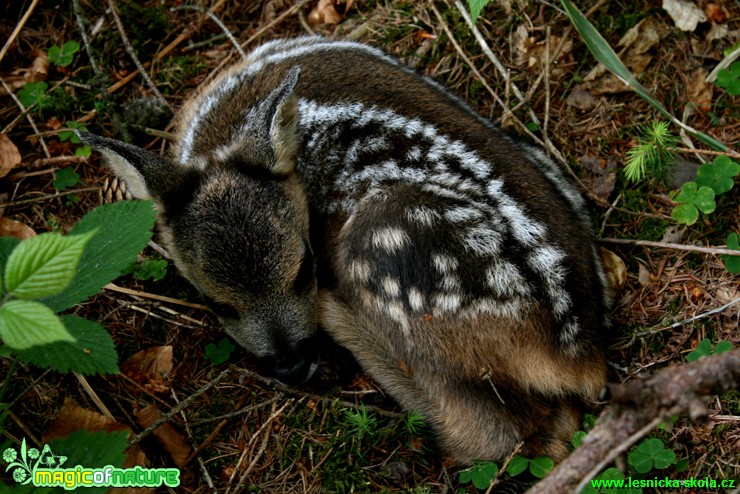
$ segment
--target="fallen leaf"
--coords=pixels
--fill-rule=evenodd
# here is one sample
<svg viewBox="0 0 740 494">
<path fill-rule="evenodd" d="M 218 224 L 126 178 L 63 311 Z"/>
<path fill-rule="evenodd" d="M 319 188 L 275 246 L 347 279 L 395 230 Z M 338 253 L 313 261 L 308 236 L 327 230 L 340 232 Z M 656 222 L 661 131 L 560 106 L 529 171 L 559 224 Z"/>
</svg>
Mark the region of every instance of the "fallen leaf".
<svg viewBox="0 0 740 494">
<path fill-rule="evenodd" d="M 160 346 L 143 350 L 135 354 L 122 364 L 121 371 L 134 381 L 142 385 L 147 389 L 155 393 L 162 393 L 169 390 L 169 380 L 165 377 L 172 371 L 173 365 L 172 346 Z"/>
<path fill-rule="evenodd" d="M 5 176 L 22 161 L 22 157 L 17 147 L 6 134 L 0 133 L 0 178 Z"/>
<path fill-rule="evenodd" d="M 618 163 L 614 158 L 604 159 L 593 156 L 582 156 L 579 160 L 583 168 L 585 175 L 582 180 L 585 186 L 595 195 L 606 202 L 615 188 L 617 177 L 616 171 L 618 167 Z"/>
<path fill-rule="evenodd" d="M 131 431 L 130 427 L 120 423 L 97 412 L 81 407 L 70 398 L 65 398 L 63 405 L 57 414 L 50 428 L 43 437 L 44 444 L 54 438 L 64 437 L 75 431 L 80 430 L 113 432 L 118 431 Z"/>
<path fill-rule="evenodd" d="M 723 7 L 717 4 L 713 3 L 709 3 L 705 8 L 705 12 L 710 20 L 715 23 L 721 24 L 727 21 L 728 17 L 727 13 Z"/>
<path fill-rule="evenodd" d="M 322 24 L 327 24 L 334 25 L 339 24 L 352 6 L 354 0 L 319 0 L 318 4 L 310 11 L 307 21 L 310 26 L 316 26 Z"/>
<path fill-rule="evenodd" d="M 683 31 L 688 31 L 693 32 L 699 23 L 708 21 L 707 15 L 694 3 L 684 0 L 663 0 L 662 6 L 673 20 L 676 26 Z"/>
<path fill-rule="evenodd" d="M 175 464 L 179 467 L 183 467 L 192 450 L 181 433 L 177 431 L 171 423 L 166 422 L 153 430 L 152 433 L 158 440 L 166 451 L 170 454 Z M 149 404 L 138 412 L 136 416 L 137 421 L 142 428 L 148 427 L 160 419 L 161 414 L 154 404 Z"/>
<path fill-rule="evenodd" d="M 617 46 L 621 48 L 618 53 L 620 59 L 633 75 L 638 76 L 644 72 L 652 60 L 652 56 L 647 53 L 660 43 L 669 30 L 667 25 L 661 21 L 653 18 L 646 18 L 629 30 L 620 40 Z M 591 93 L 595 95 L 604 94 L 612 94 L 630 90 L 630 86 L 626 84 L 613 74 L 602 64 L 598 64 L 584 78 Z"/>
<path fill-rule="evenodd" d="M 577 85 L 570 93 L 566 99 L 566 104 L 584 112 L 589 111 L 596 107 L 598 103 L 598 99 L 580 85 Z"/>
<path fill-rule="evenodd" d="M 653 278 L 647 266 L 645 266 L 642 262 L 638 262 L 639 269 L 638 276 L 638 280 L 640 284 L 644 287 L 648 287 L 652 286 L 653 282 Z"/>
<path fill-rule="evenodd" d="M 700 112 L 705 113 L 711 110 L 711 105 L 712 101 L 714 84 L 707 82 L 706 79 L 708 72 L 706 69 L 700 67 L 693 72 L 688 79 L 687 98 Z"/>
<path fill-rule="evenodd" d="M 519 66 L 526 65 L 527 68 L 534 71 L 541 71 L 544 63 L 547 58 L 547 39 L 538 39 L 530 36 L 525 24 L 518 26 L 513 35 L 512 44 L 514 48 L 514 63 Z M 555 51 L 562 42 L 562 46 L 557 56 L 557 60 L 550 60 L 557 63 L 551 63 L 550 72 L 551 77 L 559 77 L 564 71 L 562 67 L 567 65 L 572 52 L 573 43 L 570 38 L 563 38 L 551 34 L 549 46 L 551 59 Z"/>
<path fill-rule="evenodd" d="M 599 247 L 599 251 L 603 266 L 611 289 L 615 294 L 619 292 L 624 288 L 627 278 L 627 270 L 624 261 L 612 251 L 603 247 Z"/>
<path fill-rule="evenodd" d="M 18 221 L 5 217 L 0 217 L 0 237 L 6 237 L 4 236 L 14 237 L 22 240 L 36 236 L 35 231 L 30 227 Z"/>
<path fill-rule="evenodd" d="M 47 80 L 48 76 L 49 64 L 47 52 L 40 51 L 32 63 L 31 67 L 25 70 L 24 78 L 26 82 L 38 82 Z"/>
</svg>

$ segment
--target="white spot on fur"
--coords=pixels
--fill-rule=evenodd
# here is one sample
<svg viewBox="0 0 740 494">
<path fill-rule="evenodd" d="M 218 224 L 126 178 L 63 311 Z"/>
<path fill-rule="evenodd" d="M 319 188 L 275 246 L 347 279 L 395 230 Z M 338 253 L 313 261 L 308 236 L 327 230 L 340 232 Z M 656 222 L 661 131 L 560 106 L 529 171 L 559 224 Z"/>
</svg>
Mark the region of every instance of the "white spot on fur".
<svg viewBox="0 0 740 494">
<path fill-rule="evenodd" d="M 513 234 L 516 239 L 526 246 L 532 247 L 540 244 L 546 231 L 543 225 L 528 217 L 519 205 L 509 196 L 503 192 L 503 183 L 499 180 L 493 180 L 489 182 L 488 191 L 489 196 L 499 202 L 499 209 L 510 226 Z"/>
<path fill-rule="evenodd" d="M 459 308 L 461 304 L 461 299 L 460 295 L 452 293 L 439 293 L 434 296 L 435 312 L 444 313 L 456 312 Z"/>
<path fill-rule="evenodd" d="M 453 207 L 444 213 L 446 219 L 453 223 L 462 223 L 476 221 L 483 217 L 483 213 L 478 209 L 470 207 Z"/>
<path fill-rule="evenodd" d="M 513 264 L 507 261 L 501 260 L 495 260 L 492 264 L 486 271 L 486 278 L 488 286 L 500 297 L 510 297 L 516 295 L 526 296 L 530 294 L 531 290 L 529 286 L 517 267 Z"/>
<path fill-rule="evenodd" d="M 409 304 L 412 310 L 417 311 L 422 311 L 424 307 L 424 297 L 421 291 L 413 287 L 408 290 L 408 298 Z"/>
<path fill-rule="evenodd" d="M 385 276 L 381 281 L 381 285 L 385 293 L 389 296 L 396 298 L 400 296 L 401 291 L 399 281 L 389 276 Z"/>
<path fill-rule="evenodd" d="M 395 227 L 386 227 L 388 228 L 379 229 L 372 233 L 371 240 L 372 245 L 376 248 L 382 248 L 387 252 L 392 253 L 402 248 L 410 242 L 410 239 L 407 233 L 402 229 Z"/>
<path fill-rule="evenodd" d="M 545 283 L 545 287 L 553 306 L 553 312 L 558 316 L 562 316 L 570 310 L 572 303 L 571 298 L 564 286 L 566 274 L 566 270 L 562 262 L 566 257 L 564 252 L 551 246 L 540 246 L 533 251 L 527 258 L 528 264 L 540 274 Z"/>
<path fill-rule="evenodd" d="M 441 217 L 441 215 L 435 211 L 425 206 L 417 206 L 406 211 L 406 216 L 409 221 L 417 225 L 428 228 L 433 226 Z"/>
<path fill-rule="evenodd" d="M 447 274 L 451 273 L 457 269 L 459 263 L 457 259 L 448 255 L 442 254 L 432 254 L 432 261 L 437 271 L 441 274 Z"/>
<path fill-rule="evenodd" d="M 477 255 L 486 256 L 496 256 L 500 253 L 502 238 L 501 233 L 489 227 L 481 226 L 475 226 L 464 230 L 462 236 L 462 240 L 466 250 L 471 251 Z"/>
</svg>

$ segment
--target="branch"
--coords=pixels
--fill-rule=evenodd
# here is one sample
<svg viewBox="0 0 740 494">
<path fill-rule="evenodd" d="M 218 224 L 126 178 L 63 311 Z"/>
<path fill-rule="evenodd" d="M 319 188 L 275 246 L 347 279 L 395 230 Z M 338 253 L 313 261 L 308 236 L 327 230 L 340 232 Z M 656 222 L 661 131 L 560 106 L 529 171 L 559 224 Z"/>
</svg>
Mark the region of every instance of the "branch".
<svg viewBox="0 0 740 494">
<path fill-rule="evenodd" d="M 602 413 L 594 429 L 585 437 L 582 445 L 552 471 L 549 476 L 532 487 L 526 494 L 545 493 L 580 492 L 600 470 L 642 437 L 650 432 L 660 419 L 688 412 L 691 419 L 695 420 L 707 416 L 707 411 L 701 399 L 706 396 L 740 387 L 740 348 L 730 352 L 662 370 L 648 379 L 632 381 L 619 385 L 608 385 L 612 398 L 610 407 Z"/>
</svg>

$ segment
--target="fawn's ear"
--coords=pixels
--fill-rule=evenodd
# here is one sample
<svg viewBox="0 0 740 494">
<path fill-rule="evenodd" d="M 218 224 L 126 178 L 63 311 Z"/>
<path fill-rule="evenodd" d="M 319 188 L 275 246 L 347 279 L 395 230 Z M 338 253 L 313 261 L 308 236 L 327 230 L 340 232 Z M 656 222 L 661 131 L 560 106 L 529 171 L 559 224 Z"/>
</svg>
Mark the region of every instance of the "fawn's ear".
<svg viewBox="0 0 740 494">
<path fill-rule="evenodd" d="M 271 174 L 281 176 L 290 175 L 295 169 L 299 143 L 298 128 L 298 112 L 297 99 L 294 92 L 300 73 L 299 67 L 293 67 L 279 85 L 264 99 L 256 106 L 245 111 L 241 126 L 235 139 L 217 153 L 221 158 L 240 157 L 251 164 L 265 168 Z"/>
<path fill-rule="evenodd" d="M 178 186 L 182 178 L 183 170 L 172 162 L 146 150 L 117 140 L 103 137 L 80 131 L 75 131 L 78 137 L 86 144 L 103 155 L 116 176 L 124 180 L 132 195 L 139 199 L 154 199 L 161 202 L 168 193 Z"/>
</svg>

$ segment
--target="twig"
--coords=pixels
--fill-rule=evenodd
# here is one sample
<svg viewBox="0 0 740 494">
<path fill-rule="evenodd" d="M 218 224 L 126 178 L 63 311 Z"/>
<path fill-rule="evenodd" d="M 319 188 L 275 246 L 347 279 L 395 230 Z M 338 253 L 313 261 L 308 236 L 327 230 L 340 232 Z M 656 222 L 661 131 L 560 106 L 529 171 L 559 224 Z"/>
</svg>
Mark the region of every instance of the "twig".
<svg viewBox="0 0 740 494">
<path fill-rule="evenodd" d="M 113 415 L 105 405 L 96 392 L 92 387 L 87 380 L 85 376 L 79 373 L 75 372 L 74 374 L 77 379 L 90 398 L 96 405 L 102 414 L 108 419 L 115 420 Z"/>
<path fill-rule="evenodd" d="M 641 240 L 627 239 L 603 238 L 597 242 L 605 243 L 633 245 L 660 248 L 717 255 L 740 256 L 740 250 L 735 250 L 718 247 L 705 247 L 671 243 Z"/>
<path fill-rule="evenodd" d="M 210 309 L 205 305 L 188 302 L 173 298 L 139 291 L 117 286 L 117 285 L 110 283 L 103 287 L 104 289 L 116 292 L 140 297 L 183 306 L 201 310 L 205 310 L 210 312 Z"/>
<path fill-rule="evenodd" d="M 82 14 L 82 12 L 79 4 L 79 0 L 73 0 L 73 10 L 81 37 L 93 71 L 98 79 L 103 79 L 104 75 L 100 68 L 94 55 Z"/>
<path fill-rule="evenodd" d="M 33 0 L 31 4 L 26 11 L 21 19 L 19 23 L 18 23 L 3 47 L 0 51 L 0 62 L 2 60 L 12 44 L 15 40 L 25 25 L 30 16 L 38 4 L 39 0 Z"/>
<path fill-rule="evenodd" d="M 45 195 L 41 197 L 33 199 L 28 199 L 16 201 L 12 201 L 4 205 L 6 207 L 13 207 L 40 202 L 48 201 L 57 198 L 63 197 L 69 195 L 88 192 L 98 191 L 100 189 L 97 187 L 89 187 L 87 188 L 83 188 L 66 191 L 58 192 L 52 195 Z"/>
<path fill-rule="evenodd" d="M 209 487 L 215 491 L 215 486 L 203 461 L 198 455 L 197 459 L 205 480 Z M 190 425 L 187 420 L 185 413 L 181 412 L 181 417 L 187 434 L 192 443 L 193 440 L 193 434 Z M 187 465 L 197 454 L 201 450 L 197 449 L 183 462 L 182 466 Z M 170 389 L 172 399 L 179 404 L 179 399 L 173 389 Z"/>
<path fill-rule="evenodd" d="M 243 59 L 247 58 L 246 54 L 225 24 L 210 10 L 206 11 L 201 7 L 197 5 L 183 5 L 171 8 L 172 11 L 185 10 L 194 10 L 206 15 L 221 28 L 224 33 Z"/>
<path fill-rule="evenodd" d="M 731 156 L 736 158 L 740 158 L 740 154 L 732 149 L 729 149 L 725 151 L 705 150 L 679 147 L 677 148 L 666 148 L 667 151 L 682 153 L 698 154 L 712 156 Z"/>
<path fill-rule="evenodd" d="M 20 109 L 22 114 L 17 118 L 21 118 L 25 115 L 26 118 L 36 134 L 39 135 L 39 141 L 46 157 L 49 158 L 51 157 L 43 137 L 40 133 L 33 119 L 28 112 L 28 109 L 22 104 L 2 77 L 0 77 L 0 82 L 9 95 Z M 1 131 L 4 133 L 8 132 L 14 125 L 17 119 L 7 126 Z M 29 109 L 33 107 L 32 104 Z"/>
<path fill-rule="evenodd" d="M 159 91 L 146 70 L 141 63 L 138 58 L 135 51 L 129 41 L 122 22 L 119 16 L 114 0 L 107 0 L 107 3 L 111 12 L 125 48 L 127 52 L 150 88 L 157 98 L 163 102 L 167 107 L 171 107 L 169 104 L 164 98 Z"/>
<path fill-rule="evenodd" d="M 199 425 L 213 422 L 221 420 L 227 420 L 239 416 L 275 403 L 284 397 L 284 393 L 279 393 L 271 398 L 263 402 L 240 409 L 236 411 L 218 416 L 196 420 L 191 422 L 194 425 Z"/>
<path fill-rule="evenodd" d="M 619 347 L 622 348 L 626 348 L 632 345 L 637 339 L 664 331 L 671 330 L 684 325 L 710 316 L 722 312 L 728 308 L 740 303 L 740 298 L 737 298 L 719 307 L 692 317 L 674 323 L 668 326 L 641 332 L 634 334 L 629 342 Z"/>
<path fill-rule="evenodd" d="M 127 446 L 129 447 L 139 442 L 147 436 L 158 427 L 169 420 L 182 410 L 191 404 L 197 398 L 224 379 L 230 372 L 232 368 L 228 368 L 223 371 L 215 378 L 207 383 L 192 394 L 180 402 L 168 412 L 161 415 L 159 419 L 158 419 L 129 441 Z"/>
</svg>

